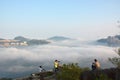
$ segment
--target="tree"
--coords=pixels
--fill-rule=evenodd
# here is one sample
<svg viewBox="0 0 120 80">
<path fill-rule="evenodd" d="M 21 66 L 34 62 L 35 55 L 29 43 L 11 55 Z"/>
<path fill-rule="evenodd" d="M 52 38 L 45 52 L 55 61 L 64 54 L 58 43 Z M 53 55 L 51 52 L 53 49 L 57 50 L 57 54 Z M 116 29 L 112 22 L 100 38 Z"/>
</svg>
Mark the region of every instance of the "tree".
<svg viewBox="0 0 120 80">
<path fill-rule="evenodd" d="M 115 58 L 109 58 L 109 61 L 113 63 L 117 68 L 120 68 L 120 57 L 113 57 Z M 115 52 L 120 56 L 120 48 L 116 51 Z"/>
</svg>

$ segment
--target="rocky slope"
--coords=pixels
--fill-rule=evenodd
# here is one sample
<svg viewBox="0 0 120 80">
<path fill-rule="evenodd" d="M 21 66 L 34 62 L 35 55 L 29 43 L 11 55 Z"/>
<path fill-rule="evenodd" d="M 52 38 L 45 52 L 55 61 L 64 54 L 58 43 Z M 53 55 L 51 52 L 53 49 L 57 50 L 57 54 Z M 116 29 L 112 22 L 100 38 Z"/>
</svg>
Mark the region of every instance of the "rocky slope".
<svg viewBox="0 0 120 80">
<path fill-rule="evenodd" d="M 35 73 L 34 73 L 30 75 L 25 77 L 13 79 L 16 80 L 55 80 L 55 74 L 51 71 L 46 71 L 48 72 Z"/>
</svg>

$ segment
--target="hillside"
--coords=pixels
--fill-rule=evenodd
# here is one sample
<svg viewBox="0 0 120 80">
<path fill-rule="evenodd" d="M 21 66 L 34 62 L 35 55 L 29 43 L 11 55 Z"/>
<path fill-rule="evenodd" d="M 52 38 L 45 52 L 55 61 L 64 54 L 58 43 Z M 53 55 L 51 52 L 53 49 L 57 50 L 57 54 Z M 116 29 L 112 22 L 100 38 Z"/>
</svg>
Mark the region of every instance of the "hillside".
<svg viewBox="0 0 120 80">
<path fill-rule="evenodd" d="M 96 41 L 100 43 L 107 44 L 109 46 L 120 46 L 120 35 L 116 35 L 114 36 L 108 36 L 107 38 L 103 38 Z"/>
<path fill-rule="evenodd" d="M 26 41 L 28 45 L 41 45 L 51 43 L 49 41 L 45 40 L 32 39 L 27 38 L 20 36 L 16 37 L 15 36 L 14 40 L 22 41 Z"/>
<path fill-rule="evenodd" d="M 26 46 L 39 45 L 49 44 L 51 42 L 47 40 L 31 39 L 20 36 L 18 36 L 13 39 L 4 39 L 0 38 L 0 47 L 11 47 L 15 46 L 13 47 L 20 46 Z"/>
<path fill-rule="evenodd" d="M 80 68 L 78 65 L 74 64 L 70 64 L 66 65 L 64 64 L 62 68 L 61 68 L 59 72 L 55 73 L 52 71 L 43 72 L 39 73 L 34 73 L 28 76 L 20 78 L 16 78 L 15 80 L 120 80 L 120 69 L 116 68 L 103 69 L 97 70 L 90 70 L 86 68 Z"/>
</svg>

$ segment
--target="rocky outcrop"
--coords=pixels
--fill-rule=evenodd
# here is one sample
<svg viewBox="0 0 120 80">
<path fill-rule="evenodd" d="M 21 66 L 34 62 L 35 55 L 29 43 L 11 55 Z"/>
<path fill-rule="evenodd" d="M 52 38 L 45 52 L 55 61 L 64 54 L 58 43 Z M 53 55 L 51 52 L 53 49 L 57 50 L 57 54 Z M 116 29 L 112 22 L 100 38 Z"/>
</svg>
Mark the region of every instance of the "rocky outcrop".
<svg viewBox="0 0 120 80">
<path fill-rule="evenodd" d="M 116 68 L 113 68 L 109 69 L 98 70 L 92 71 L 87 71 L 83 72 L 80 76 L 80 80 L 96 80 L 97 77 L 99 79 L 101 76 L 102 75 L 105 77 L 107 77 L 107 80 L 110 80 L 108 79 L 113 80 L 120 80 L 120 69 Z"/>
<path fill-rule="evenodd" d="M 13 80 L 54 80 L 54 72 L 50 71 L 48 71 L 46 72 L 34 73 L 29 76 L 24 77 L 15 79 Z"/>
</svg>

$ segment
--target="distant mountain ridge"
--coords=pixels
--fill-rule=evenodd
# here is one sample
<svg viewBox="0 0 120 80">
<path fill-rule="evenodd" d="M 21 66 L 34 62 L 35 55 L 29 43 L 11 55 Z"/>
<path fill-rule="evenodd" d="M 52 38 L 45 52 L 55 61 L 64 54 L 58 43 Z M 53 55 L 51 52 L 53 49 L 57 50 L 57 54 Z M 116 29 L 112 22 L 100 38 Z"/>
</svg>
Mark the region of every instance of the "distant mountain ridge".
<svg viewBox="0 0 120 80">
<path fill-rule="evenodd" d="M 2 38 L 0 38 L 0 40 L 5 40 Z"/>
<path fill-rule="evenodd" d="M 14 38 L 14 40 L 25 41 L 26 41 L 28 45 L 41 45 L 51 43 L 49 41 L 45 40 L 32 39 L 26 38 L 22 36 L 18 36 Z"/>
<path fill-rule="evenodd" d="M 47 39 L 49 40 L 58 41 L 71 40 L 71 38 L 60 36 L 55 36 Z"/>
<path fill-rule="evenodd" d="M 113 36 L 109 36 L 106 38 L 101 39 L 97 40 L 97 42 L 107 44 L 109 46 L 120 46 L 120 35 L 117 35 Z"/>
<path fill-rule="evenodd" d="M 4 39 L 0 38 L 0 46 L 20 46 L 23 45 L 21 46 L 25 45 L 29 46 L 34 45 L 42 45 L 51 43 L 53 41 L 60 41 L 69 40 L 73 40 L 71 38 L 60 36 L 54 36 L 50 38 L 46 39 L 32 39 L 21 36 L 18 36 L 13 39 Z M 6 45 L 6 44 L 7 44 L 8 45 Z"/>
<path fill-rule="evenodd" d="M 31 40 L 22 36 L 18 36 L 13 39 L 15 40 L 26 41 L 27 41 Z"/>
<path fill-rule="evenodd" d="M 26 38 L 22 36 L 18 36 L 13 39 L 4 39 L 0 38 L 0 47 L 11 47 L 15 46 L 13 47 L 22 46 L 27 46 L 38 45 L 42 45 L 52 43 L 50 41 L 46 40 L 32 39 Z"/>
</svg>

